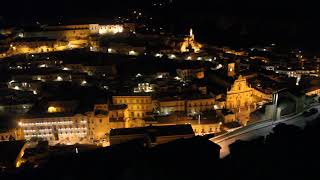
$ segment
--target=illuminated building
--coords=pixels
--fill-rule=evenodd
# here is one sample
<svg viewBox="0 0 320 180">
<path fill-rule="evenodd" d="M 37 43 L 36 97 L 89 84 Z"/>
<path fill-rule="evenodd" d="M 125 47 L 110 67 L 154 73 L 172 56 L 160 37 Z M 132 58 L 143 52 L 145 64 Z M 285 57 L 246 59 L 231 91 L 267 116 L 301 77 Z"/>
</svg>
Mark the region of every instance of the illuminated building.
<svg viewBox="0 0 320 180">
<path fill-rule="evenodd" d="M 199 79 L 203 79 L 205 75 L 204 70 L 203 68 L 198 68 L 200 69 L 178 69 L 176 70 L 178 77 L 182 79 L 183 80 L 189 80 L 193 78 Z"/>
<path fill-rule="evenodd" d="M 6 53 L 0 53 L 0 58 L 4 58 L 8 56 L 7 55 Z"/>
<path fill-rule="evenodd" d="M 99 34 L 114 34 L 121 33 L 125 30 L 124 29 L 123 25 L 121 25 L 117 24 L 119 25 L 100 25 L 99 28 Z"/>
<path fill-rule="evenodd" d="M 308 89 L 307 89 L 305 94 L 308 96 L 314 96 L 312 95 L 320 96 L 320 87 L 312 87 Z"/>
<path fill-rule="evenodd" d="M 2 141 L 6 141 L 23 140 L 24 138 L 24 134 L 21 128 L 15 128 L 11 129 L 5 130 L 0 130 L 0 142 Z"/>
<path fill-rule="evenodd" d="M 229 77 L 234 77 L 236 75 L 235 70 L 235 63 L 228 63 L 228 73 L 227 73 Z"/>
<path fill-rule="evenodd" d="M 148 92 L 146 93 L 150 92 L 154 92 L 154 84 L 144 83 L 140 83 L 137 85 L 139 86 L 134 88 L 134 93 L 139 93 Z"/>
<path fill-rule="evenodd" d="M 180 52 L 190 52 L 190 48 L 191 49 L 196 53 L 200 52 L 200 51 L 202 47 L 202 45 L 200 43 L 196 42 L 195 37 L 193 33 L 193 31 L 194 30 L 190 29 L 190 33 L 188 37 L 185 37 L 183 42 L 181 44 L 180 48 Z"/>
<path fill-rule="evenodd" d="M 230 109 L 249 108 L 255 104 L 264 100 L 266 100 L 270 101 L 272 97 L 271 98 L 272 94 L 266 94 L 262 92 L 248 86 L 246 79 L 240 75 L 236 81 L 235 79 L 235 81 L 231 88 L 227 93 L 226 106 L 226 108 Z"/>
<path fill-rule="evenodd" d="M 133 95 L 129 96 L 113 96 L 112 98 L 113 104 L 126 104 L 128 107 L 129 117 L 132 118 L 142 118 L 146 117 L 147 113 L 152 112 L 153 110 L 152 101 L 151 96 L 145 95 Z"/>
<path fill-rule="evenodd" d="M 8 88 L 17 90 L 28 91 L 34 91 L 38 92 L 40 90 L 42 83 L 42 82 L 37 80 L 23 81 L 15 81 L 11 80 L 13 81 L 8 82 Z"/>
<path fill-rule="evenodd" d="M 159 106 L 160 114 L 164 114 L 165 115 L 170 114 L 174 112 L 185 112 L 186 110 L 185 100 L 178 100 L 171 99 L 167 100 L 159 100 Z"/>
<path fill-rule="evenodd" d="M 8 54 L 14 55 L 17 54 L 22 54 L 39 53 L 43 53 L 57 51 L 62 51 L 68 49 L 68 42 L 66 41 L 62 41 L 53 39 L 43 38 L 21 38 L 23 39 L 18 39 L 11 43 L 10 48 L 8 52 Z"/>
<path fill-rule="evenodd" d="M 123 128 L 130 127 L 130 123 L 128 119 L 129 114 L 128 113 L 128 109 L 126 105 L 116 105 L 100 104 L 96 104 L 93 112 L 88 113 L 88 118 L 89 116 L 88 123 L 89 132 L 88 137 L 92 140 L 102 140 L 107 138 L 109 134 L 111 129 L 116 128 Z"/>
<path fill-rule="evenodd" d="M 39 37 L 43 37 L 51 39 L 55 39 L 59 40 L 68 41 L 80 40 L 80 39 L 84 40 L 88 38 L 88 36 L 92 33 L 97 33 L 98 31 L 94 25 L 84 24 L 86 25 L 72 25 L 56 26 L 52 26 L 42 27 L 44 28 L 24 32 L 24 37 L 29 38 Z"/>
<path fill-rule="evenodd" d="M 208 97 L 206 98 L 197 98 L 189 99 L 186 103 L 187 107 L 186 109 L 188 114 L 196 114 L 205 111 L 214 110 L 214 105 L 215 99 L 213 98 Z"/>
<path fill-rule="evenodd" d="M 211 97 L 200 97 L 198 98 L 194 97 L 196 98 L 180 99 L 167 99 L 159 100 L 159 108 L 160 114 L 165 115 L 167 115 L 176 112 L 184 112 L 191 115 L 194 115 L 205 111 L 214 110 L 214 105 L 215 99 Z"/>
<path fill-rule="evenodd" d="M 50 141 L 48 142 L 53 145 L 59 143 L 65 144 L 86 143 L 99 143 L 102 141 L 107 141 L 109 136 L 110 130 L 116 128 L 120 128 L 139 127 L 144 126 L 144 121 L 140 120 L 133 120 L 129 119 L 129 115 L 128 106 L 123 104 L 118 105 L 96 104 L 93 111 L 82 114 L 66 113 L 66 109 L 59 107 L 55 103 L 55 106 L 49 106 L 47 114 L 33 115 L 28 115 L 19 119 L 19 125 L 23 130 L 25 139 L 29 141 L 34 139 L 35 140 L 41 139 Z"/>
<path fill-rule="evenodd" d="M 50 113 L 70 113 L 75 111 L 78 106 L 78 102 L 76 101 L 49 101 L 47 105 L 47 112 Z"/>
<path fill-rule="evenodd" d="M 223 52 L 228 54 L 232 54 L 238 56 L 243 56 L 249 54 L 245 51 L 241 51 L 243 50 L 238 51 L 225 47 L 221 49 L 223 50 Z"/>
<path fill-rule="evenodd" d="M 221 125 L 221 123 L 203 123 L 201 124 L 195 123 L 190 124 L 192 125 L 193 130 L 196 136 L 197 135 L 203 135 L 217 133 L 221 131 L 220 129 Z"/>
<path fill-rule="evenodd" d="M 109 47 L 104 50 L 103 49 L 105 48 L 101 48 L 103 52 L 104 51 L 110 53 L 124 54 L 127 55 L 135 56 L 143 54 L 146 50 L 146 47 L 142 46 L 133 46 L 126 43 L 117 43 L 111 42 L 113 43 L 109 43 Z"/>
<path fill-rule="evenodd" d="M 78 114 L 56 113 L 50 114 L 44 114 L 40 115 L 28 116 L 21 118 L 19 122 L 19 126 L 23 129 L 25 139 L 28 140 L 35 139 L 39 139 L 48 140 L 50 144 L 62 143 L 69 144 L 73 144 L 79 142 L 87 137 L 88 131 L 88 117 L 84 115 Z"/>
<path fill-rule="evenodd" d="M 112 24 L 108 25 L 90 24 L 67 25 L 49 26 L 44 27 L 40 29 L 35 30 L 27 31 L 24 33 L 24 37 L 44 37 L 57 39 L 62 40 L 66 40 L 70 41 L 78 39 L 87 40 L 90 35 L 99 34 L 115 34 L 134 31 L 135 27 L 135 24 L 129 23 L 125 23 L 123 24 Z"/>
</svg>

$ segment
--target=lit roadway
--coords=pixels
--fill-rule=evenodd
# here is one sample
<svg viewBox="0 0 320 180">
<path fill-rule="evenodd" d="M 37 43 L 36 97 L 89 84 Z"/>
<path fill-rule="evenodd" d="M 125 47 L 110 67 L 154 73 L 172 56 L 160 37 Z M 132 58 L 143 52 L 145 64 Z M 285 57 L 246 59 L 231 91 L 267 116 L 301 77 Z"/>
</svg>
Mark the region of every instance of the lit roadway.
<svg viewBox="0 0 320 180">
<path fill-rule="evenodd" d="M 210 140 L 216 143 L 221 146 L 220 157 L 222 158 L 229 154 L 229 145 L 233 143 L 237 140 L 251 140 L 260 136 L 265 136 L 272 132 L 272 128 L 276 125 L 280 123 L 290 124 L 298 126 L 303 128 L 305 126 L 306 122 L 311 121 L 315 119 L 319 116 L 320 112 L 320 104 L 318 103 L 312 105 L 305 109 L 308 110 L 314 108 L 318 109 L 318 112 L 307 117 L 304 117 L 302 114 L 303 112 L 287 117 L 285 117 L 279 120 L 273 121 L 271 119 L 254 123 L 227 133 L 215 137 L 211 139 Z"/>
</svg>

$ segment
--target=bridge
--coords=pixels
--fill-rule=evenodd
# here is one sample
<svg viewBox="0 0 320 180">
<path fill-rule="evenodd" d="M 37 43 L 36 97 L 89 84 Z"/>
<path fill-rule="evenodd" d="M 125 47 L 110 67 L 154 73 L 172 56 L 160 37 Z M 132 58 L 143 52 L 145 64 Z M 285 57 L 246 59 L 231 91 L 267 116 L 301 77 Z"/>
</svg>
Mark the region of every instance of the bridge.
<svg viewBox="0 0 320 180">
<path fill-rule="evenodd" d="M 254 139 L 258 137 L 265 136 L 271 133 L 274 126 L 275 127 L 277 124 L 282 123 L 294 125 L 295 125 L 302 128 L 306 125 L 307 122 L 314 120 L 320 115 L 320 105 L 319 103 L 315 103 L 305 108 L 305 110 L 309 110 L 313 108 L 317 109 L 319 111 L 307 117 L 303 116 L 303 112 L 298 113 L 294 115 L 292 115 L 288 117 L 284 117 L 278 120 L 268 119 L 269 120 L 260 121 L 250 124 L 246 126 L 224 134 L 215 137 L 211 139 L 210 140 L 221 146 L 220 157 L 222 158 L 226 156 L 230 153 L 229 150 L 229 145 L 233 143 L 237 140 L 242 140 L 246 141 Z"/>
</svg>

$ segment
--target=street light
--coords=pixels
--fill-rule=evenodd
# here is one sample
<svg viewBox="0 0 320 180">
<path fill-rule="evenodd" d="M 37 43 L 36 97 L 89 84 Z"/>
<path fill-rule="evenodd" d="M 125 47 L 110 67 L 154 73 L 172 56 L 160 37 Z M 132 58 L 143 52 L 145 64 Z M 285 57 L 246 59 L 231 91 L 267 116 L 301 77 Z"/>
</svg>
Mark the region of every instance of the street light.
<svg viewBox="0 0 320 180">
<path fill-rule="evenodd" d="M 282 91 L 287 89 L 288 88 L 285 88 L 278 90 L 274 92 L 273 92 L 272 96 L 273 106 L 273 110 L 272 123 L 272 125 L 275 120 L 276 122 L 277 110 L 277 106 L 279 97 L 279 93 Z"/>
</svg>

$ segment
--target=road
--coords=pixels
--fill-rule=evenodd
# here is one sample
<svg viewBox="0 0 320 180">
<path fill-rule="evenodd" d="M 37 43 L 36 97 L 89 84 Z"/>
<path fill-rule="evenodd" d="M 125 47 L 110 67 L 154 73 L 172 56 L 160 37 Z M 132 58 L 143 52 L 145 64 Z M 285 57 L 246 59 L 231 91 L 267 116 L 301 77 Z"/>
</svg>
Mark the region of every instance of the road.
<svg viewBox="0 0 320 180">
<path fill-rule="evenodd" d="M 320 114 L 320 104 L 317 103 L 312 105 L 305 109 L 308 110 L 314 108 L 318 109 L 318 112 L 310 116 L 306 117 L 302 116 L 302 112 L 295 115 L 289 116 L 291 117 L 286 117 L 276 121 L 268 120 L 257 122 L 235 130 L 231 132 L 228 132 L 219 136 L 215 137 L 211 139 L 210 140 L 216 143 L 221 146 L 220 157 L 222 158 L 228 155 L 229 153 L 229 145 L 233 143 L 237 140 L 251 140 L 260 136 L 264 136 L 268 135 L 277 124 L 282 123 L 290 124 L 298 126 L 303 128 L 308 121 L 311 121 L 317 118 Z"/>
</svg>

